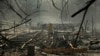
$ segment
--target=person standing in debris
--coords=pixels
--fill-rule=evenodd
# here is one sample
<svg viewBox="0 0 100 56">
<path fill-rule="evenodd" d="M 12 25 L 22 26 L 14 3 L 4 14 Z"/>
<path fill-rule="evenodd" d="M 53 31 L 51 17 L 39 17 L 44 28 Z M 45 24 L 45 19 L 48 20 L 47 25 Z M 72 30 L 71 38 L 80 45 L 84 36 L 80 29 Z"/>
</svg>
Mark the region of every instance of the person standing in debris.
<svg viewBox="0 0 100 56">
<path fill-rule="evenodd" d="M 48 35 L 50 38 L 53 34 L 53 26 L 50 22 L 48 25 Z"/>
</svg>

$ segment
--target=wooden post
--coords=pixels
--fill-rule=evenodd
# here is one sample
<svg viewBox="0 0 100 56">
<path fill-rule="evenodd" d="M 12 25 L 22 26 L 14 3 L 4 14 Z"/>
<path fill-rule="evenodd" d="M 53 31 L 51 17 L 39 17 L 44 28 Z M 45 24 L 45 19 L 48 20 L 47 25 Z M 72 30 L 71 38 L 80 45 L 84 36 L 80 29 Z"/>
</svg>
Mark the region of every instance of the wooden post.
<svg viewBox="0 0 100 56">
<path fill-rule="evenodd" d="M 35 56 L 35 47 L 31 45 L 32 46 L 28 46 L 28 56 Z"/>
</svg>

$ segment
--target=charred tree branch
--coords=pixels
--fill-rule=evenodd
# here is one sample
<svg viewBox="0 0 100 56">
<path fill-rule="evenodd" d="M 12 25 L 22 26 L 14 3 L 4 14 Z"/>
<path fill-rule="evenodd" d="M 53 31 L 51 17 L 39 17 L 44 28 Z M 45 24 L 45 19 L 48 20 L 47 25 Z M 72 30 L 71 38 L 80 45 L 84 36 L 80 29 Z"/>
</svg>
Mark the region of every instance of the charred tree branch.
<svg viewBox="0 0 100 56">
<path fill-rule="evenodd" d="M 91 0 L 86 6 L 78 11 L 72 15 L 72 17 L 76 16 L 76 15 L 90 7 L 96 0 Z"/>
<path fill-rule="evenodd" d="M 15 0 L 15 2 L 18 8 L 26 15 L 28 15 L 19 5 L 17 1 L 18 0 Z"/>
<path fill-rule="evenodd" d="M 54 0 L 51 0 L 52 2 L 53 7 L 57 9 L 59 11 L 61 11 L 61 9 L 56 6 Z"/>
<path fill-rule="evenodd" d="M 14 28 L 22 25 L 32 20 L 30 19 L 27 20 L 19 24 L 15 24 L 17 25 L 11 27 L 7 29 L 0 30 L 0 32 L 6 31 Z"/>
</svg>

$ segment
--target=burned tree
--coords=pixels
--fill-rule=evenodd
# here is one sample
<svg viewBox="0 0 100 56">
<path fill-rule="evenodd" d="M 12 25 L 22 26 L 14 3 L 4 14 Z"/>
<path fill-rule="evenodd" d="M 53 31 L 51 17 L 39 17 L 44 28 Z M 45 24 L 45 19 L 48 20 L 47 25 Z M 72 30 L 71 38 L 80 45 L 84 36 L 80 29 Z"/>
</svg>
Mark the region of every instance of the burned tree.
<svg viewBox="0 0 100 56">
<path fill-rule="evenodd" d="M 82 28 L 85 18 L 86 15 L 89 8 L 96 0 L 90 0 L 88 4 L 83 8 L 78 11 L 72 15 L 72 17 L 76 16 L 78 14 L 83 11 L 85 11 L 80 25 L 79 30 L 76 37 L 74 41 L 74 46 L 77 47 L 77 43 L 76 45 L 77 41 L 77 40 L 79 36 L 79 34 Z"/>
</svg>

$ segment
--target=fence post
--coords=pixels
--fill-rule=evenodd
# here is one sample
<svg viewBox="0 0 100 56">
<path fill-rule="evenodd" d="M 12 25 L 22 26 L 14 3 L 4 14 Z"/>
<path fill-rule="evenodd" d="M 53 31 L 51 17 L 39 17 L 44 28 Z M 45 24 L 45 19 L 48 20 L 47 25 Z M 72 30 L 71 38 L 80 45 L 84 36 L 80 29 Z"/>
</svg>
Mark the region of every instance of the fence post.
<svg viewBox="0 0 100 56">
<path fill-rule="evenodd" d="M 33 45 L 29 45 L 28 48 L 28 56 L 35 56 L 35 47 Z"/>
</svg>

